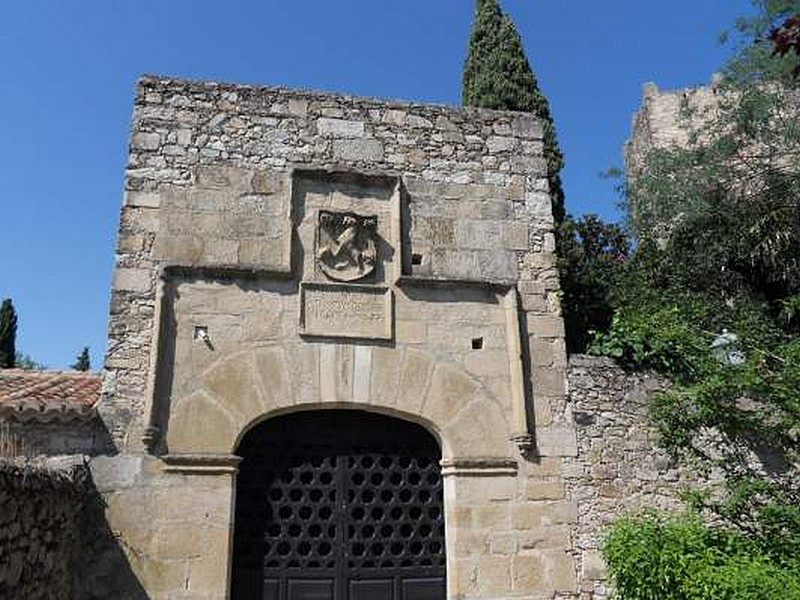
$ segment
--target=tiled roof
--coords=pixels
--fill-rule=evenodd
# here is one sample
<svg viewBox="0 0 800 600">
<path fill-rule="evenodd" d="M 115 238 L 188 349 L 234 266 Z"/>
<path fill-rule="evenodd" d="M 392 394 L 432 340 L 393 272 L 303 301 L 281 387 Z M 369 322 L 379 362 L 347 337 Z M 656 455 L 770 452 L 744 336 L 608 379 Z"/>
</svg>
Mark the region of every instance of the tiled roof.
<svg viewBox="0 0 800 600">
<path fill-rule="evenodd" d="M 34 420 L 45 421 L 60 420 L 67 421 L 75 419 L 88 420 L 95 416 L 94 406 L 99 396 L 101 381 L 99 374 L 70 371 L 37 371 L 17 369 L 1 369 L 0 374 L 0 418 L 13 418 L 24 421 Z"/>
</svg>

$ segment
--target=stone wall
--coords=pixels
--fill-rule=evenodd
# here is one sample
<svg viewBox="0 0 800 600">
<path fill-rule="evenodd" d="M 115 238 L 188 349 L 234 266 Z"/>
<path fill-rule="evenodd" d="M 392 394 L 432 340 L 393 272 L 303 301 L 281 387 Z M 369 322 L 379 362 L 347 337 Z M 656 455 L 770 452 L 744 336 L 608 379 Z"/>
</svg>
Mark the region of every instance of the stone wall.
<svg viewBox="0 0 800 600">
<path fill-rule="evenodd" d="M 571 356 L 568 373 L 569 395 L 577 430 L 578 452 L 576 457 L 565 458 L 562 469 L 568 497 L 572 500 L 575 513 L 570 528 L 579 577 L 581 598 L 606 599 L 605 570 L 600 552 L 600 542 L 604 529 L 614 518 L 646 507 L 672 509 L 682 507 L 675 492 L 696 482 L 692 475 L 677 467 L 657 445 L 657 438 L 648 418 L 649 399 L 652 394 L 665 388 L 665 381 L 655 374 L 628 372 L 607 357 Z"/>
<path fill-rule="evenodd" d="M 81 455 L 93 455 L 104 450 L 109 444 L 108 436 L 98 418 L 84 420 L 74 419 L 63 421 L 55 419 L 48 422 L 33 420 L 21 422 L 16 420 L 0 421 L 0 456 L 33 458 L 40 456 Z"/>
<path fill-rule="evenodd" d="M 88 491 L 88 470 L 81 460 L 53 461 L 38 467 L 0 460 L 0 598 L 10 600 L 71 599 L 76 568 L 82 557 L 79 552 L 82 537 L 83 511 Z"/>
<path fill-rule="evenodd" d="M 138 86 L 117 252 L 104 391 L 100 409 L 119 448 L 141 449 L 156 353 L 157 282 L 167 267 L 213 270 L 285 279 L 298 275 L 290 252 L 295 213 L 290 196 L 309 178 L 328 171 L 331 186 L 340 172 L 388 176 L 402 184 L 403 231 L 393 232 L 392 255 L 387 260 L 412 279 L 510 284 L 517 282 L 523 309 L 529 314 L 527 334 L 536 341 L 537 362 L 530 370 L 536 392 L 541 395 L 537 418 L 542 443 L 550 443 L 562 434 L 564 353 L 558 305 L 552 220 L 540 124 L 528 115 L 409 103 L 264 87 L 145 77 Z"/>
</svg>

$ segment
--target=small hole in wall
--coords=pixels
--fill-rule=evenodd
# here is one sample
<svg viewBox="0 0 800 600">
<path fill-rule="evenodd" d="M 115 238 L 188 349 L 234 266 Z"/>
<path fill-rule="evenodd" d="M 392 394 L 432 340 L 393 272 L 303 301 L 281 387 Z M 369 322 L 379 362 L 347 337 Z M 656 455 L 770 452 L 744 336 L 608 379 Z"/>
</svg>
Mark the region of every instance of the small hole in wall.
<svg viewBox="0 0 800 600">
<path fill-rule="evenodd" d="M 478 337 L 480 338 L 473 338 L 471 343 L 473 351 L 474 350 L 479 350 L 483 348 L 484 342 L 483 337 Z"/>
<path fill-rule="evenodd" d="M 423 260 L 423 255 L 414 253 L 411 257 L 411 264 L 417 266 L 421 265 Z"/>
</svg>

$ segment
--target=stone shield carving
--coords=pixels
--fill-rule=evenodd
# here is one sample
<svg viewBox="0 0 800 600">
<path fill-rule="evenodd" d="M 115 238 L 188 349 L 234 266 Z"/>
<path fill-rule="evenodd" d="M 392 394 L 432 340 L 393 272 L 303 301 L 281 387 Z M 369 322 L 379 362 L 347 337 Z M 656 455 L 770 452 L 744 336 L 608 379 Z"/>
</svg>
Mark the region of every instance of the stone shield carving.
<svg viewBox="0 0 800 600">
<path fill-rule="evenodd" d="M 348 212 L 319 211 L 319 218 L 316 256 L 320 268 L 329 278 L 339 281 L 354 281 L 365 277 L 373 272 L 377 258 L 377 216 L 363 216 Z"/>
</svg>

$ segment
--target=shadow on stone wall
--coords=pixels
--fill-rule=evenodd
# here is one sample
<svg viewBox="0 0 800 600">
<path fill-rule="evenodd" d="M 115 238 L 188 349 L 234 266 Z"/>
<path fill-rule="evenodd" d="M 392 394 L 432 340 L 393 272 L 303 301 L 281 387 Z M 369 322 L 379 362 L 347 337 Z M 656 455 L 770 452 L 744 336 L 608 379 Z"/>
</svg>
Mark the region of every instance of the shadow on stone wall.
<svg viewBox="0 0 800 600">
<path fill-rule="evenodd" d="M 105 517 L 106 504 L 102 496 L 97 490 L 90 478 L 87 485 L 82 527 L 82 538 L 78 549 L 73 580 L 73 600 L 148 600 L 148 596 L 132 569 L 130 563 L 121 546 L 121 542 L 110 528 Z"/>
<path fill-rule="evenodd" d="M 17 599 L 49 598 L 55 600 L 111 599 L 128 600 L 148 599 L 145 592 L 132 572 L 127 560 L 105 521 L 103 505 L 82 455 L 36 460 L 0 460 L 0 598 Z"/>
</svg>

